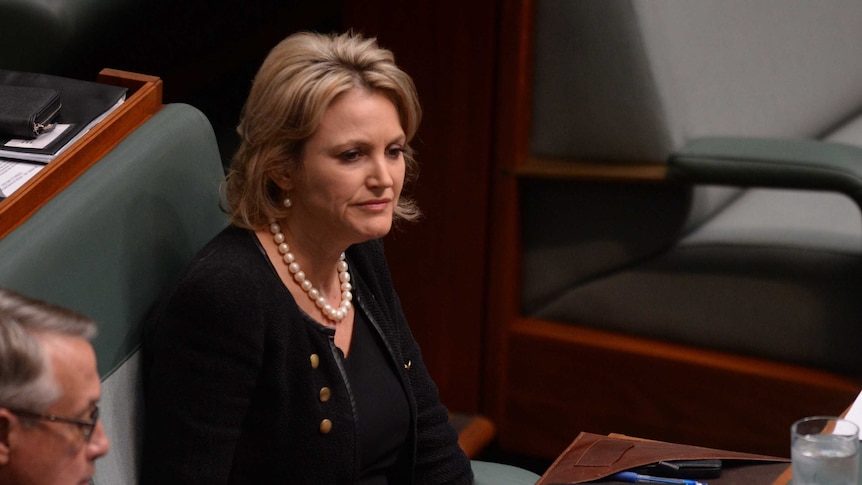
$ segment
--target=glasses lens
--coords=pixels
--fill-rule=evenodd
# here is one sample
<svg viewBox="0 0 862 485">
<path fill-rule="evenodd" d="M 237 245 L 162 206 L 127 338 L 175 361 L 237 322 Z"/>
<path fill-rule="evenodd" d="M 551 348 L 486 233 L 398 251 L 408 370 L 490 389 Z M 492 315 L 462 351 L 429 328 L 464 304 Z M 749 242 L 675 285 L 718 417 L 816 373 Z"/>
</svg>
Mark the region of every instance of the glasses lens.
<svg viewBox="0 0 862 485">
<path fill-rule="evenodd" d="M 91 413 L 90 420 L 89 424 L 84 428 L 84 438 L 86 442 L 89 442 L 91 437 L 93 433 L 98 420 L 99 414 L 99 410 L 98 406 L 94 406 L 93 412 Z"/>
<path fill-rule="evenodd" d="M 99 415 L 99 410 L 98 406 L 94 406 L 88 421 L 84 421 L 79 419 L 74 419 L 60 416 L 41 414 L 23 410 L 11 409 L 9 410 L 20 416 L 35 419 L 47 420 L 47 421 L 71 424 L 80 428 L 83 432 L 84 441 L 89 442 L 92 435 L 97 424 Z"/>
</svg>

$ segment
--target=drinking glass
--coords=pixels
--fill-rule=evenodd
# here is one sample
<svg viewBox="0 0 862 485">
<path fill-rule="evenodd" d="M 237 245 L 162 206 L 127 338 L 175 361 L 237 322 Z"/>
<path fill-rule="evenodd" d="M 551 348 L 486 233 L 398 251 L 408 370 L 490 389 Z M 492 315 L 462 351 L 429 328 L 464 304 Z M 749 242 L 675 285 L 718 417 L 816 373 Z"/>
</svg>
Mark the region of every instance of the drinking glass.
<svg viewBox="0 0 862 485">
<path fill-rule="evenodd" d="M 859 463 L 858 457 L 859 449 L 859 428 L 856 424 L 838 417 L 826 416 L 813 416 L 796 421 L 791 427 L 791 445 L 792 481 L 793 485 L 858 485 Z"/>
</svg>

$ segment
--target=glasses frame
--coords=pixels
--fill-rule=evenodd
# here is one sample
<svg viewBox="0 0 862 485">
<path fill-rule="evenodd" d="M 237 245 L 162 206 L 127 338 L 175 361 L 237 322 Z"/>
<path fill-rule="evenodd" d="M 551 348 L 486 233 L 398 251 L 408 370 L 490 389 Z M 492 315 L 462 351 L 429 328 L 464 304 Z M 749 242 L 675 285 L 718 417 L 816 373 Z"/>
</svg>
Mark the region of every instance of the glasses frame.
<svg viewBox="0 0 862 485">
<path fill-rule="evenodd" d="M 84 441 L 89 443 L 98 421 L 99 415 L 99 406 L 94 406 L 91 416 L 89 421 L 79 419 L 71 418 L 48 414 L 41 414 L 25 410 L 6 408 L 12 413 L 22 417 L 74 425 L 80 428 L 83 432 Z"/>
</svg>

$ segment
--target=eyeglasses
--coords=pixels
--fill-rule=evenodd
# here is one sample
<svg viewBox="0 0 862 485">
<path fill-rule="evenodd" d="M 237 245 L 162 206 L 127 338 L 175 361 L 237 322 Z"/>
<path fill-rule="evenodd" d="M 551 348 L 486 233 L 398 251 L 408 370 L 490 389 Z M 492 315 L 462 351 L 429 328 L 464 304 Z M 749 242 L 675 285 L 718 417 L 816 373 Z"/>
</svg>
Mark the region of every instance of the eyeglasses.
<svg viewBox="0 0 862 485">
<path fill-rule="evenodd" d="M 97 423 L 99 415 L 99 410 L 98 406 L 94 406 L 89 420 L 83 420 L 46 414 L 41 414 L 23 410 L 15 409 L 9 409 L 9 411 L 19 416 L 24 417 L 62 423 L 71 424 L 77 426 L 83 431 L 83 435 L 85 442 L 89 442 Z"/>
</svg>

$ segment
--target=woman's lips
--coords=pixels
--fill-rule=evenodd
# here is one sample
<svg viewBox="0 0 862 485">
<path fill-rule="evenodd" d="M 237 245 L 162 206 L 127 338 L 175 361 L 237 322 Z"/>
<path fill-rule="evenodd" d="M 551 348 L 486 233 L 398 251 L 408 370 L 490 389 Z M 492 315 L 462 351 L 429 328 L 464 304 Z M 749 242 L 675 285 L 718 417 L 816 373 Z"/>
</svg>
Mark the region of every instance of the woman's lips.
<svg viewBox="0 0 862 485">
<path fill-rule="evenodd" d="M 391 199 L 375 199 L 373 200 L 365 201 L 359 204 L 360 207 L 370 210 L 377 211 L 383 210 L 387 208 L 391 201 Z"/>
</svg>

